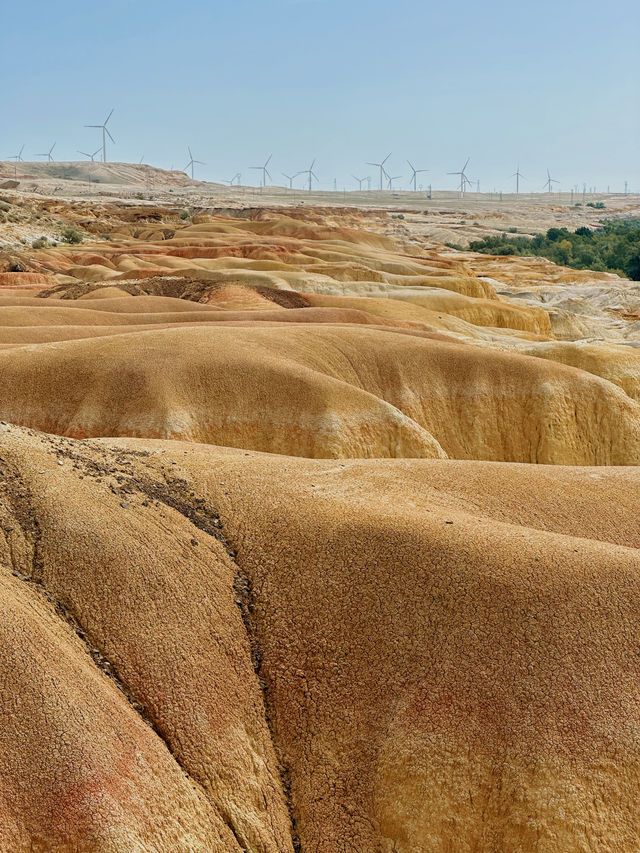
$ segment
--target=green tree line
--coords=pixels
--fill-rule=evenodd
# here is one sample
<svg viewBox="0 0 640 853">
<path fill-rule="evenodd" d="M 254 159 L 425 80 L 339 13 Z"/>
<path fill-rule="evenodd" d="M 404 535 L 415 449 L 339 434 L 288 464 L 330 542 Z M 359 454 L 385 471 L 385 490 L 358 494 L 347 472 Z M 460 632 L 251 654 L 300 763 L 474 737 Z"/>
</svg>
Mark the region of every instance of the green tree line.
<svg viewBox="0 0 640 853">
<path fill-rule="evenodd" d="M 489 236 L 481 240 L 471 242 L 470 247 L 472 251 L 498 255 L 542 256 L 558 264 L 580 269 L 615 272 L 636 281 L 640 281 L 640 219 L 608 220 L 598 229 L 582 227 L 572 232 L 565 228 L 551 228 L 544 234 L 538 234 L 532 237 L 504 235 Z"/>
</svg>

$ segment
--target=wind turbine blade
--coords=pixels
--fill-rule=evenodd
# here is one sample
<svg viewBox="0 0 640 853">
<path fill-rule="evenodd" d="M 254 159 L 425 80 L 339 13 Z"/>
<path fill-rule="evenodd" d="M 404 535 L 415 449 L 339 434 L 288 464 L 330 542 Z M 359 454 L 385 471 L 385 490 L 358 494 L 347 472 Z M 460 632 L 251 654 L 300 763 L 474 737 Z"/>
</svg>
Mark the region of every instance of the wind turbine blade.
<svg viewBox="0 0 640 853">
<path fill-rule="evenodd" d="M 269 172 L 265 166 L 265 173 L 267 177 L 268 177 L 270 181 L 273 181 L 273 179 L 270 173 Z"/>
<path fill-rule="evenodd" d="M 312 172 L 316 162 L 316 159 L 314 158 L 310 167 L 309 171 Z"/>
<path fill-rule="evenodd" d="M 316 176 L 314 172 L 311 172 L 312 177 L 317 181 L 319 180 L 317 176 Z"/>
<path fill-rule="evenodd" d="M 470 157 L 468 157 L 466 162 L 462 170 L 461 170 L 463 174 L 466 169 L 470 161 Z"/>
<path fill-rule="evenodd" d="M 115 144 L 115 140 L 105 125 L 104 129 L 106 133 L 113 143 Z"/>
<path fill-rule="evenodd" d="M 193 156 L 190 148 L 188 145 L 188 151 L 190 159 L 191 162 L 193 160 Z"/>
<path fill-rule="evenodd" d="M 271 154 L 268 158 L 265 164 L 265 169 L 267 168 L 273 156 L 273 154 Z"/>
<path fill-rule="evenodd" d="M 391 151 L 387 156 L 382 162 L 380 165 L 383 166 L 385 166 L 384 165 L 390 157 L 392 153 Z"/>
<path fill-rule="evenodd" d="M 417 171 L 414 167 L 411 162 L 407 160 L 407 162 L 410 167 L 410 168 L 415 175 L 417 172 Z"/>
<path fill-rule="evenodd" d="M 102 125 L 85 125 L 86 128 L 102 128 Z"/>
<path fill-rule="evenodd" d="M 207 164 L 203 161 L 193 160 L 194 164 L 205 165 Z"/>
<path fill-rule="evenodd" d="M 105 121 L 104 123 L 105 127 L 114 111 L 114 108 L 112 108 Z"/>
</svg>

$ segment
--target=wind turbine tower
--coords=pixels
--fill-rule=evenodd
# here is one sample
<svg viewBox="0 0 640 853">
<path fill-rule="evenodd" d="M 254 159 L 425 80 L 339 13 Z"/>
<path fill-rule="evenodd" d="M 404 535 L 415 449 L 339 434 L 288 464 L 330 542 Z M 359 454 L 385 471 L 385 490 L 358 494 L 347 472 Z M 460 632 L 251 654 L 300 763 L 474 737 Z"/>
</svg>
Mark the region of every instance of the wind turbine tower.
<svg viewBox="0 0 640 853">
<path fill-rule="evenodd" d="M 57 143 L 54 142 L 54 143 L 48 151 L 47 153 L 39 154 L 37 156 L 43 157 L 47 158 L 48 163 L 53 161 L 52 153 Z"/>
<path fill-rule="evenodd" d="M 447 174 L 451 175 L 455 175 L 459 176 L 460 180 L 459 187 L 460 197 L 463 197 L 466 187 L 471 184 L 469 179 L 466 174 L 466 169 L 470 161 L 470 158 L 468 158 L 463 167 L 460 171 L 447 173 Z"/>
<path fill-rule="evenodd" d="M 379 168 L 380 172 L 379 184 L 379 188 L 382 192 L 383 188 L 384 177 L 388 178 L 389 176 L 384 167 L 391 155 L 390 152 L 381 163 L 376 163 L 368 162 L 367 165 L 371 165 Z"/>
<path fill-rule="evenodd" d="M 85 152 L 78 150 L 77 154 L 78 153 L 79 153 L 88 158 L 93 162 L 95 161 L 95 157 L 99 154 L 102 149 L 100 148 L 95 151 L 96 152 L 90 153 Z"/>
<path fill-rule="evenodd" d="M 115 109 L 112 109 L 104 122 L 100 125 L 85 125 L 85 127 L 100 129 L 102 130 L 102 142 L 103 162 L 107 163 L 106 140 L 107 135 L 111 141 L 115 144 L 115 141 L 107 127 L 107 125 Z"/>
<path fill-rule="evenodd" d="M 260 166 L 254 166 L 250 167 L 251 169 L 263 172 L 262 173 L 261 180 L 261 186 L 262 188 L 266 187 L 267 176 L 271 182 L 272 181 L 272 177 L 268 170 L 268 166 L 272 158 L 273 154 L 271 154 L 266 161 L 264 165 Z"/>
<path fill-rule="evenodd" d="M 408 164 L 412 172 L 412 176 L 411 177 L 410 182 L 413 186 L 413 191 L 416 192 L 417 190 L 417 174 L 428 172 L 430 170 L 424 169 L 415 169 L 411 162 L 407 161 Z"/>
<path fill-rule="evenodd" d="M 293 181 L 297 175 L 300 173 L 297 173 L 293 175 L 289 175 L 285 173 L 282 173 L 283 177 L 284 177 L 288 180 L 289 184 L 289 189 L 292 190 L 293 188 Z"/>
<path fill-rule="evenodd" d="M 17 162 L 23 162 L 22 152 L 23 152 L 25 146 L 23 144 L 20 149 L 18 153 L 7 158 L 10 160 L 13 160 Z"/>
<path fill-rule="evenodd" d="M 552 178 L 549 169 L 547 169 L 547 180 L 544 185 L 544 187 L 550 194 L 553 190 L 553 184 L 557 184 L 560 182 Z"/>
<path fill-rule="evenodd" d="M 315 174 L 313 170 L 315 166 L 316 160 L 315 157 L 309 169 L 303 170 L 298 174 L 304 174 L 308 176 L 308 191 L 311 192 L 312 190 L 312 181 L 315 179 L 317 182 L 319 180 Z"/>
<path fill-rule="evenodd" d="M 188 147 L 188 151 L 190 160 L 184 168 L 183 171 L 187 172 L 191 168 L 191 177 L 194 181 L 194 167 L 196 164 L 201 165 L 206 165 L 203 161 L 196 160 L 193 156 L 190 147 Z"/>
<path fill-rule="evenodd" d="M 518 164 L 516 173 L 515 173 L 510 177 L 515 177 L 516 179 L 516 194 L 519 194 L 519 183 L 521 178 L 524 178 L 524 176 L 519 170 L 519 166 Z"/>
</svg>

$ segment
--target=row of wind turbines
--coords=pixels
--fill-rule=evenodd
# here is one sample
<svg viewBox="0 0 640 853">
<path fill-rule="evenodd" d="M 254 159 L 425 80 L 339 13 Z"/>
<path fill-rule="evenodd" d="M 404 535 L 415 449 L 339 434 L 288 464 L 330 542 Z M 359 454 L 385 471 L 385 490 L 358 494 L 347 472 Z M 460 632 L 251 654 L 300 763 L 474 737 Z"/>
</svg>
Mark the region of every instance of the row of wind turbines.
<svg viewBox="0 0 640 853">
<path fill-rule="evenodd" d="M 78 150 L 78 153 L 94 163 L 101 154 L 101 161 L 107 163 L 107 139 L 115 145 L 115 140 L 110 131 L 108 124 L 114 112 L 113 108 L 101 124 L 84 125 L 85 127 L 101 131 L 101 145 L 91 153 Z M 367 162 L 366 165 L 372 166 L 379 170 L 379 190 L 395 190 L 394 183 L 405 175 L 390 175 L 386 166 L 392 155 L 390 152 L 381 162 Z M 310 193 L 313 188 L 313 182 L 319 183 L 319 179 L 314 170 L 317 162 L 314 157 L 309 168 L 292 173 L 280 173 L 287 181 L 289 190 L 294 190 L 294 181 L 301 176 L 305 176 L 305 187 Z M 469 156 L 461 169 L 446 173 L 459 179 L 457 189 L 461 197 L 476 184 L 476 191 L 480 192 L 480 180 L 467 176 L 467 170 L 471 159 Z M 263 164 L 249 169 L 259 172 L 259 185 L 263 190 L 267 185 L 267 178 L 273 185 L 273 180 L 269 167 L 273 158 L 272 153 Z M 430 170 L 422 168 L 415 168 L 412 162 L 407 160 L 411 172 L 409 176 L 409 188 L 418 193 L 418 176 Z M 195 158 L 190 147 L 188 147 L 189 160 L 183 171 L 191 174 L 191 178 L 195 180 L 195 167 L 207 164 Z M 547 177 L 542 189 L 552 194 L 555 185 L 559 185 L 559 181 L 552 177 L 548 168 Z M 352 178 L 358 185 L 358 190 L 362 191 L 363 184 L 367 183 L 367 189 L 371 191 L 371 176 L 359 177 L 352 174 Z M 518 165 L 516 171 L 509 178 L 515 178 L 515 192 L 519 195 L 521 181 L 526 180 Z M 55 141 L 47 152 L 35 155 L 44 158 L 49 162 L 54 162 L 53 152 L 57 145 Z M 222 181 L 230 186 L 241 186 L 241 173 L 237 172 L 231 179 Z M 23 154 L 25 146 L 23 144 L 18 153 L 7 158 L 16 162 L 24 162 Z M 628 185 L 625 181 L 625 195 L 628 191 Z M 428 195 L 431 196 L 431 186 Z M 571 192 L 577 191 L 577 186 Z"/>
<path fill-rule="evenodd" d="M 394 182 L 400 180 L 405 175 L 390 175 L 386 168 L 387 163 L 392 155 L 390 152 L 381 162 L 369 162 L 365 164 L 379 169 L 379 190 L 394 190 Z M 466 172 L 471 159 L 470 156 L 460 170 L 446 173 L 459 178 L 458 190 L 461 196 L 476 184 L 476 188 L 479 193 L 479 179 L 470 179 Z M 304 174 L 308 191 L 312 192 L 313 180 L 319 180 L 314 171 L 316 161 L 315 157 L 309 168 L 292 174 L 280 173 L 289 182 L 289 189 L 293 189 L 293 181 L 298 177 Z M 267 178 L 274 182 L 268 168 L 274 155 L 270 155 L 263 165 L 249 167 L 260 172 L 260 185 L 263 189 L 267 184 Z M 410 160 L 406 160 L 411 172 L 409 176 L 409 186 L 414 192 L 418 192 L 418 175 L 429 172 L 429 169 L 417 169 Z M 358 185 L 358 190 L 362 192 L 362 186 L 366 182 L 371 190 L 371 176 L 359 177 L 352 174 L 352 178 Z M 547 179 L 542 187 L 551 193 L 554 185 L 560 182 L 552 177 L 548 168 L 547 169 Z M 516 171 L 510 177 L 516 179 L 516 194 L 520 193 L 520 181 L 525 178 L 518 165 Z M 193 164 L 205 165 L 202 161 L 194 160 L 189 147 L 190 160 L 185 171 L 191 166 L 191 176 L 194 177 Z M 237 173 L 233 178 L 224 182 L 230 185 L 239 184 L 241 177 L 241 173 Z"/>
</svg>

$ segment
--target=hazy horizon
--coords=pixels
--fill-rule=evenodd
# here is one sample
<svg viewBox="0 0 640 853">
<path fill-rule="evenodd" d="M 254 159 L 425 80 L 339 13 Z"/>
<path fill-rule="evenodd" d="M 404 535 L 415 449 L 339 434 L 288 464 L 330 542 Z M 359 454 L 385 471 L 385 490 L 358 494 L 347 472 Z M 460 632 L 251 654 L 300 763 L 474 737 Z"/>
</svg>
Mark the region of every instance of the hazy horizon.
<svg viewBox="0 0 640 853">
<path fill-rule="evenodd" d="M 457 179 L 449 174 L 471 157 L 467 172 L 483 192 L 513 190 L 511 175 L 520 164 L 523 192 L 541 192 L 548 167 L 564 191 L 576 184 L 614 191 L 639 190 L 640 94 L 637 65 L 640 7 L 628 0 L 607 5 L 569 0 L 560 7 L 544 0 L 532 11 L 494 0 L 481 8 L 469 2 L 437 9 L 401 0 L 390 10 L 378 0 L 340 4 L 334 0 L 242 0 L 218 9 L 196 1 L 179 10 L 165 2 L 129 5 L 116 0 L 106 13 L 73 1 L 56 8 L 32 2 L 14 8 L 0 38 L 4 85 L 0 97 L 0 159 L 6 160 L 24 144 L 24 160 L 36 160 L 56 141 L 55 159 L 80 160 L 77 149 L 93 153 L 101 143 L 100 133 L 82 125 L 99 123 L 115 108 L 109 127 L 117 143 L 108 148 L 109 160 L 183 169 L 188 160 L 187 146 L 204 162 L 195 175 L 204 180 L 221 181 L 241 172 L 243 184 L 258 183 L 259 173 L 250 169 L 274 155 L 270 168 L 275 185 L 317 160 L 318 189 L 354 188 L 352 175 L 372 177 L 372 187 L 377 187 L 377 172 L 365 162 L 382 160 L 390 151 L 388 173 L 402 176 L 397 188 L 406 189 L 410 172 L 406 160 L 430 171 L 420 176 L 421 184 L 453 190 Z"/>
</svg>

